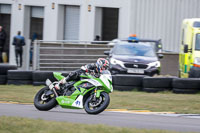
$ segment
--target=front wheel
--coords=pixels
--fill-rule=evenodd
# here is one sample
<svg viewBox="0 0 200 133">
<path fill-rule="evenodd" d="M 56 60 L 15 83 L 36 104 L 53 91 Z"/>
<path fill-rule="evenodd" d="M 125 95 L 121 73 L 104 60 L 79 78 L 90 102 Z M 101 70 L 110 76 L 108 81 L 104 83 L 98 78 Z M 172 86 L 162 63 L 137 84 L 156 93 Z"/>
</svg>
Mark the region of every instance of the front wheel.
<svg viewBox="0 0 200 133">
<path fill-rule="evenodd" d="M 103 91 L 100 95 L 100 97 L 95 99 L 94 101 L 94 97 L 93 99 L 94 95 L 89 96 L 86 101 L 84 105 L 85 109 L 85 111 L 89 114 L 98 114 L 105 110 L 108 106 L 110 102 L 110 98 L 108 93 L 104 92 Z"/>
<path fill-rule="evenodd" d="M 56 99 L 54 94 L 50 92 L 50 94 L 49 91 L 50 91 L 48 86 L 47 86 L 43 88 L 36 94 L 36 95 L 34 99 L 34 106 L 39 110 L 43 111 L 47 111 L 53 108 L 57 105 Z M 49 94 L 47 94 L 48 92 Z"/>
</svg>

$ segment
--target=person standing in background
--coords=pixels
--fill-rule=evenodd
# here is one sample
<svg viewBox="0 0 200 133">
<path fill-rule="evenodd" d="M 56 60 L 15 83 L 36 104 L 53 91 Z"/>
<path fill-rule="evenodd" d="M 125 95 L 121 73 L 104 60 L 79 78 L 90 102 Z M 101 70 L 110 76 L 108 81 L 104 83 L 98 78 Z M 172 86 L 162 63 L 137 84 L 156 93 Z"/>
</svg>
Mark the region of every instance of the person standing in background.
<svg viewBox="0 0 200 133">
<path fill-rule="evenodd" d="M 23 67 L 22 66 L 22 60 L 23 62 L 22 58 L 23 52 L 23 47 L 25 44 L 25 39 L 22 35 L 21 37 L 21 33 L 22 32 L 18 31 L 17 36 L 14 37 L 13 42 L 14 47 L 15 45 L 15 50 L 16 60 L 17 66 Z M 18 57 L 18 55 L 20 59 L 20 63 L 19 65 Z"/>
<path fill-rule="evenodd" d="M 2 26 L 0 26 L 0 63 L 2 63 L 3 62 L 2 55 L 3 52 L 6 39 L 6 34 Z"/>
</svg>

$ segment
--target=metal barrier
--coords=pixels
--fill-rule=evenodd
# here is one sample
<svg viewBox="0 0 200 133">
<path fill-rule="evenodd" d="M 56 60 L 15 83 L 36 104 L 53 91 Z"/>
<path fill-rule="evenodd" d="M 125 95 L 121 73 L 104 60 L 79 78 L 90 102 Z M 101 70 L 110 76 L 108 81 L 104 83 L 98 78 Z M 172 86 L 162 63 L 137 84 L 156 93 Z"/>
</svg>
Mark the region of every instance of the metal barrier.
<svg viewBox="0 0 200 133">
<path fill-rule="evenodd" d="M 114 46 L 112 45 L 108 45 L 106 44 L 110 42 L 104 42 L 96 41 L 98 42 L 84 41 L 40 41 L 36 40 L 34 43 L 33 60 L 33 70 L 52 71 L 72 71 L 79 68 L 82 65 L 95 62 L 97 58 L 101 57 L 105 57 L 107 56 L 103 54 L 104 51 L 109 50 Z M 162 66 L 161 71 L 161 75 L 167 75 L 178 76 L 178 55 L 179 54 L 166 52 L 167 53 L 163 53 L 164 57 L 161 61 Z"/>
<path fill-rule="evenodd" d="M 106 44 L 110 42 L 106 41 L 62 41 L 64 40 L 58 41 L 45 41 L 37 40 L 34 42 L 33 57 L 33 70 L 54 71 L 72 71 L 79 68 L 81 66 L 86 64 L 95 62 L 98 58 L 102 57 L 106 58 L 106 55 L 104 55 L 104 51 L 109 50 L 114 46 Z"/>
</svg>

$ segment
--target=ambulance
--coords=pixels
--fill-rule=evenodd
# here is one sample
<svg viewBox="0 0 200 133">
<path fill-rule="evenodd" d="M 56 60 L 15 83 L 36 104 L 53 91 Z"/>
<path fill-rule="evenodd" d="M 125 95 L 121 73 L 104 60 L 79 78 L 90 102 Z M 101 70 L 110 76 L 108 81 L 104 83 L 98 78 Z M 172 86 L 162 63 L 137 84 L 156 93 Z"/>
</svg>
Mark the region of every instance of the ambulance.
<svg viewBox="0 0 200 133">
<path fill-rule="evenodd" d="M 179 58 L 179 77 L 184 78 L 189 78 L 187 77 L 194 78 L 200 78 L 200 18 L 192 18 L 190 19 L 184 19 L 182 23 L 181 32 L 181 40 Z"/>
</svg>

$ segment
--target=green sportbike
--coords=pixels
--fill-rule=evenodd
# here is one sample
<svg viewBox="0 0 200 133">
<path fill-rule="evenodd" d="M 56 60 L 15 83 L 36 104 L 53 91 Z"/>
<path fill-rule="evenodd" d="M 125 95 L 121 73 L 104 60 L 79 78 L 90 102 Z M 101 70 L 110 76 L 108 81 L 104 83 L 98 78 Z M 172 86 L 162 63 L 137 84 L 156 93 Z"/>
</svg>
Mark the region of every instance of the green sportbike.
<svg viewBox="0 0 200 133">
<path fill-rule="evenodd" d="M 89 73 L 85 73 L 81 75 L 80 76 L 80 80 L 78 81 L 71 81 L 64 84 L 60 85 L 60 89 L 56 89 L 55 86 L 57 84 L 63 79 L 62 73 L 55 72 L 53 73 L 54 77 L 59 81 L 52 82 L 48 79 L 46 80 L 46 84 L 47 86 L 41 89 L 36 95 L 34 99 L 34 106 L 39 110 L 43 111 L 47 111 L 59 105 L 63 108 L 78 109 L 82 109 L 84 108 L 87 113 L 90 114 L 98 114 L 105 110 L 108 106 L 110 102 L 110 98 L 109 95 L 113 90 L 112 81 L 112 77 L 109 71 L 105 69 L 99 76 L 95 76 L 95 74 Z"/>
</svg>

